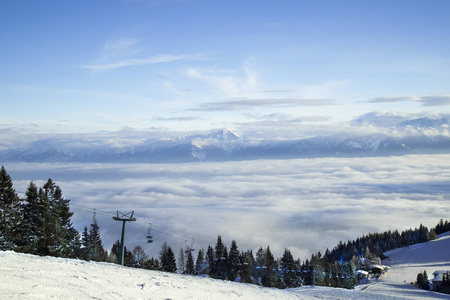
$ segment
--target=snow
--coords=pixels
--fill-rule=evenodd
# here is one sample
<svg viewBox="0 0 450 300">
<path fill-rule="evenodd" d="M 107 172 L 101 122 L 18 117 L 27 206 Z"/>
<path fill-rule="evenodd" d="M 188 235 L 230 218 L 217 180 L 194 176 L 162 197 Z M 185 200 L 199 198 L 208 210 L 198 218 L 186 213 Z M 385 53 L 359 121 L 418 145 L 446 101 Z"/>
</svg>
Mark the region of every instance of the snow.
<svg viewBox="0 0 450 300">
<path fill-rule="evenodd" d="M 304 286 L 300 288 L 283 290 L 262 287 L 254 285 L 217 280 L 203 277 L 176 274 L 124 267 L 119 265 L 49 257 L 42 257 L 8 251 L 0 251 L 0 299 L 200 299 L 287 299 L 444 299 L 450 299 L 450 295 L 439 294 L 434 292 L 421 290 L 411 285 L 419 272 L 425 270 L 431 275 L 436 269 L 450 269 L 450 235 L 447 235 L 430 242 L 394 250 L 387 253 L 390 258 L 382 262 L 391 268 L 381 280 L 372 280 L 368 283 L 357 286 L 354 290 L 337 289 L 333 288 Z"/>
</svg>

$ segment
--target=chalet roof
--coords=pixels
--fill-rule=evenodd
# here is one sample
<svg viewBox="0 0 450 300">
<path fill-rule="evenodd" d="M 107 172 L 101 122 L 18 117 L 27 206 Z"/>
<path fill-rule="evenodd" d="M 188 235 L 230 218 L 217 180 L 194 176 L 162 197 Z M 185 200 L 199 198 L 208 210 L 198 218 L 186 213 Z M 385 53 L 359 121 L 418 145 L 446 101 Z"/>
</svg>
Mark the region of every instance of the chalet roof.
<svg viewBox="0 0 450 300">
<path fill-rule="evenodd" d="M 432 274 L 434 275 L 433 282 L 439 281 L 443 281 L 443 275 L 448 272 L 450 272 L 450 270 L 437 270 Z"/>
<path fill-rule="evenodd" d="M 384 267 L 380 265 L 374 264 L 375 265 L 371 265 L 370 268 L 371 269 L 375 269 L 384 270 L 385 268 Z"/>
</svg>

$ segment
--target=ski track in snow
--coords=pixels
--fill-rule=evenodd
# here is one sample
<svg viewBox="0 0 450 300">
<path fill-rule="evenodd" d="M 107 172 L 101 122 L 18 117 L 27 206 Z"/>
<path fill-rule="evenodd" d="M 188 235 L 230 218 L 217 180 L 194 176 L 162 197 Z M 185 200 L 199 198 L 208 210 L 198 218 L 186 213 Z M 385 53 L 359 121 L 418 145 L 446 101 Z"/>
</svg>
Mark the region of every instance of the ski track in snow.
<svg viewBox="0 0 450 300">
<path fill-rule="evenodd" d="M 159 299 L 163 300 L 174 299 L 284 299 L 421 299 L 450 299 L 450 295 L 446 295 L 418 289 L 410 284 L 421 271 L 426 270 L 430 279 L 434 270 L 445 269 L 450 270 L 450 238 L 449 233 L 437 240 L 398 249 L 388 252 L 389 259 L 382 262 L 391 268 L 383 279 L 358 286 L 353 290 L 305 286 L 294 289 L 279 290 L 274 288 L 265 288 L 254 285 L 217 280 L 201 277 L 130 268 L 108 263 L 100 263 L 49 257 L 42 257 L 8 251 L 0 253 L 0 299 Z"/>
</svg>

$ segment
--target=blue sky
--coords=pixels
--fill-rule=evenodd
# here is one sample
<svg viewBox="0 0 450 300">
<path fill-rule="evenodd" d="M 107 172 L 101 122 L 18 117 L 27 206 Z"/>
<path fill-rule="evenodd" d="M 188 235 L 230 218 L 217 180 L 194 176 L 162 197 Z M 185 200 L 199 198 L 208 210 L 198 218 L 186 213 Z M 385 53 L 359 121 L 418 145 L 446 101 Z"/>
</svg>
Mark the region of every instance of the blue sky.
<svg viewBox="0 0 450 300">
<path fill-rule="evenodd" d="M 227 127 L 243 134 L 266 136 L 297 136 L 300 128 L 334 128 L 361 115 L 374 112 L 404 115 L 434 115 L 448 112 L 450 103 L 450 0 L 407 1 L 243 1 L 197 0 L 23 1 L 2 1 L 0 12 L 0 129 L 13 135 L 25 134 L 113 132 L 117 131 L 174 132 L 205 130 Z"/>
</svg>

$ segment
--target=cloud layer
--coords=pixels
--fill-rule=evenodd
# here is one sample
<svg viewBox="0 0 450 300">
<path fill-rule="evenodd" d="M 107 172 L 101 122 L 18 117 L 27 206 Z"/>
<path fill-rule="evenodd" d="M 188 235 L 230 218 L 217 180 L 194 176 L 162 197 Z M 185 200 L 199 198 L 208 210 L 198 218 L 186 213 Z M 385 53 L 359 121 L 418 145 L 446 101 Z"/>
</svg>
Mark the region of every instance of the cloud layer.
<svg viewBox="0 0 450 300">
<path fill-rule="evenodd" d="M 157 256 L 161 243 L 166 241 L 175 249 L 184 247 L 185 242 L 195 238 L 196 248 L 206 248 L 208 244 L 214 245 L 219 233 L 228 245 L 235 238 L 241 250 L 254 249 L 270 245 L 276 255 L 280 255 L 285 247 L 291 248 L 295 256 L 305 259 L 313 252 L 321 251 L 334 246 L 341 240 L 346 241 L 367 233 L 395 229 L 401 230 L 423 224 L 433 226 L 442 218 L 449 218 L 445 214 L 450 194 L 447 183 L 450 178 L 450 155 L 423 155 L 385 158 L 269 160 L 241 162 L 186 164 L 10 164 L 5 166 L 12 177 L 17 191 L 23 194 L 30 179 L 41 185 L 49 176 L 60 185 L 66 197 L 72 199 L 75 224 L 79 230 L 92 221 L 92 208 L 96 208 L 104 243 L 107 248 L 119 238 L 121 225 L 113 221 L 112 217 L 117 210 L 125 213 L 134 210 L 138 222 L 127 225 L 127 246 L 144 245 L 148 222 L 153 224 L 155 243 L 145 246 L 150 255 Z"/>
<path fill-rule="evenodd" d="M 196 111 L 212 111 L 235 110 L 242 110 L 249 109 L 253 107 L 275 106 L 298 106 L 302 107 L 307 106 L 315 106 L 336 105 L 337 103 L 332 99 L 314 99 L 292 98 L 283 98 L 275 99 L 277 98 L 254 99 L 244 99 L 232 99 L 227 101 L 211 102 L 203 103 L 200 107 L 193 109 L 189 109 Z"/>
<path fill-rule="evenodd" d="M 389 97 L 378 97 L 370 99 L 369 102 L 374 103 L 382 103 L 403 102 L 420 102 L 422 107 L 428 107 L 445 106 L 450 105 L 450 95 L 430 95 L 428 96 L 411 96 Z"/>
</svg>

